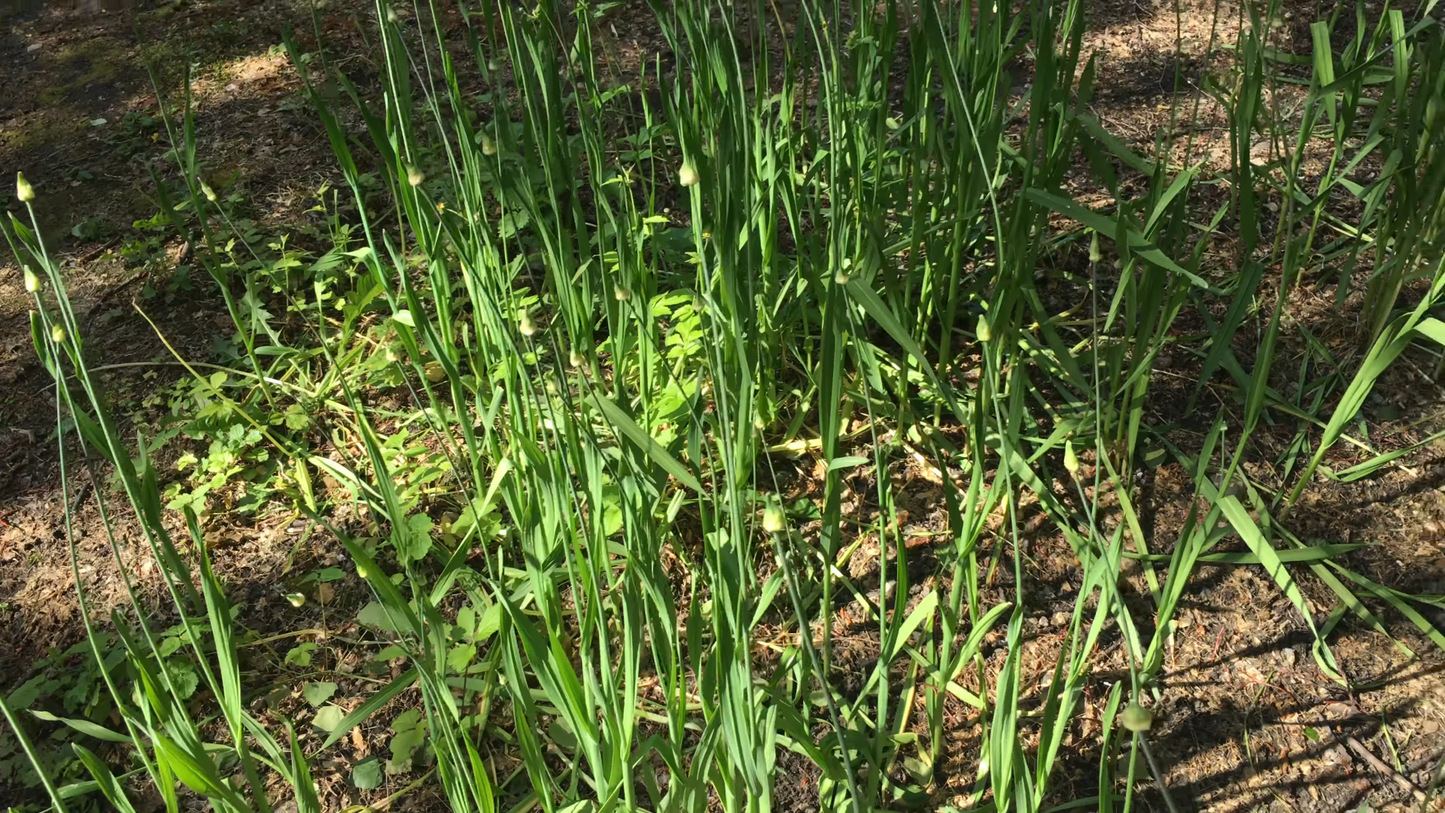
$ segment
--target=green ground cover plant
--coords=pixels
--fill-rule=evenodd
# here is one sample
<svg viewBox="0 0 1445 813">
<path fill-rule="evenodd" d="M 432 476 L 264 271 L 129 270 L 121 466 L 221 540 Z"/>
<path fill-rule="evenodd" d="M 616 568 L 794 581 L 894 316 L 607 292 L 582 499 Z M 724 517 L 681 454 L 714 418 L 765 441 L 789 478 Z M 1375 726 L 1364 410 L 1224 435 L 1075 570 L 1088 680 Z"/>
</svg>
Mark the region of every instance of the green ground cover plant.
<svg viewBox="0 0 1445 813">
<path fill-rule="evenodd" d="M 329 748 L 398 696 L 417 700 L 391 723 L 384 754 L 349 767 L 351 785 L 365 791 L 420 764 L 450 811 L 767 811 L 779 806 L 779 765 L 811 765 L 820 810 L 936 808 L 937 769 L 961 708 L 978 733 L 974 809 L 1023 810 L 1176 806 L 1148 743 L 1172 625 L 1202 563 L 1259 568 L 1296 610 L 1318 670 L 1347 686 L 1352 678 L 1329 647 L 1339 624 L 1410 625 L 1445 649 L 1426 612 L 1441 602 L 1373 581 L 1341 561 L 1355 546 L 1296 537 L 1288 513 L 1314 478 L 1362 479 L 1404 460 L 1413 449 L 1376 450 L 1357 430 L 1361 407 L 1399 358 L 1441 359 L 1445 286 L 1445 44 L 1434 5 L 1339 5 L 1320 11 L 1309 54 L 1282 53 L 1271 41 L 1279 3 L 1252 3 L 1199 97 L 1226 112 L 1230 150 L 1213 163 L 1167 132 L 1146 155 L 1115 136 L 1091 113 L 1096 64 L 1079 44 L 1088 21 L 1083 2 L 648 2 L 666 52 L 631 61 L 607 52 L 610 3 L 435 3 L 375 5 L 375 87 L 361 86 L 293 36 L 286 44 L 340 167 L 342 184 L 321 194 L 328 246 L 318 252 L 259 237 L 208 183 L 189 97 L 162 111 L 172 163 L 155 174 L 161 212 L 220 291 L 236 328 L 222 365 L 177 357 L 192 376 L 173 396 L 174 425 L 132 440 L 114 419 L 58 266 L 25 218 L 9 217 L 4 232 L 25 270 L 35 349 L 57 383 L 56 420 L 82 442 L 58 445 L 67 496 L 92 480 L 107 530 L 132 522 L 163 573 L 174 619 L 161 623 L 137 601 L 101 624 L 80 592 L 92 670 L 60 719 L 87 774 L 54 780 L 13 693 L 0 706 L 57 811 L 95 799 L 130 812 L 143 785 L 171 812 L 193 795 L 223 811 L 323 810 L 313 769 Z M 404 667 L 354 708 L 335 704 L 335 681 L 305 683 L 316 738 L 261 717 L 245 654 L 246 614 L 214 574 L 200 514 L 237 480 L 252 508 L 280 498 L 348 552 L 346 565 L 294 577 L 293 604 L 354 573 L 372 594 L 358 619 Z M 1076 559 L 1075 604 L 1046 689 L 1024 686 L 1022 655 L 1032 610 L 1022 525 L 1040 515 Z M 1150 539 L 1133 504 L 1139 471 L 1164 459 L 1183 466 L 1197 495 L 1176 538 Z M 1105 692 L 1094 795 L 1061 799 L 1056 780 L 1090 685 Z M 1357 347 L 1326 346 L 1289 315 L 1294 291 L 1327 282 L 1364 325 Z M 941 496 L 928 574 L 897 518 L 902 470 L 926 472 Z M 833 634 L 843 605 L 861 609 L 877 659 L 842 676 Z M 1166 354 L 1198 373 L 1167 422 L 1150 410 Z M 1262 425 L 1293 432 L 1269 483 L 1249 473 Z M 206 453 L 181 459 L 182 477 L 158 471 L 153 452 L 177 433 L 204 441 Z M 847 563 L 869 541 L 880 549 L 876 573 L 855 577 Z M 820 461 L 807 495 L 786 471 L 799 454 Z M 1365 450 L 1364 462 L 1333 468 L 1328 453 L 1343 442 Z M 316 645 L 297 640 L 284 660 L 306 669 Z M 16 194 L 27 207 L 41 193 L 20 176 Z M 1328 606 L 1306 595 L 1301 579 L 1325 586 Z M 1222 406 L 1205 394 L 1210 381 L 1234 394 Z M 1198 104 L 1173 111 L 1185 134 Z"/>
</svg>

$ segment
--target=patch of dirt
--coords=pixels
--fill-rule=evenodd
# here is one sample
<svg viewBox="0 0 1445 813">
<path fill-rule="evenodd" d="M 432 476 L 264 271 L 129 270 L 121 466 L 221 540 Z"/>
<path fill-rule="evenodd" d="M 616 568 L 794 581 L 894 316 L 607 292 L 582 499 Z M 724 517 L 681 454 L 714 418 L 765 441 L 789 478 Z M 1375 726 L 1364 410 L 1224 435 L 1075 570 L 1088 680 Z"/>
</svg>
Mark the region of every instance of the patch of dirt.
<svg viewBox="0 0 1445 813">
<path fill-rule="evenodd" d="M 331 152 L 297 94 L 299 82 L 281 46 L 283 26 L 310 27 L 309 4 L 290 0 L 185 2 L 28 2 L 0 9 L 7 31 L 0 44 L 7 89 L 0 102 L 0 165 L 8 179 L 22 169 L 37 190 L 35 223 L 62 265 L 93 363 L 103 361 L 109 391 L 139 399 L 179 377 L 172 355 L 136 309 L 143 309 L 178 352 L 189 358 L 203 357 L 214 339 L 233 330 L 211 281 L 188 264 L 184 243 L 174 237 L 150 238 L 131 224 L 157 215 L 152 172 L 166 182 L 176 177 L 152 79 L 161 83 L 178 122 L 183 66 L 192 64 L 200 154 L 227 158 L 209 166 L 216 187 L 251 199 L 258 229 L 275 231 L 304 220 L 320 186 L 333 176 Z M 36 362 L 21 274 L 8 249 L 0 249 L 0 494 L 0 603 L 8 609 L 0 633 L 3 685 L 11 685 L 39 653 L 75 638 L 73 590 L 60 522 L 53 384 Z M 97 518 L 87 506 L 75 517 L 83 551 L 103 543 Z M 361 2 L 322 13 L 321 19 L 342 43 Z M 7 192 L 6 207 L 29 226 L 30 218 Z M 105 574 L 109 557 L 97 555 L 86 568 Z"/>
</svg>

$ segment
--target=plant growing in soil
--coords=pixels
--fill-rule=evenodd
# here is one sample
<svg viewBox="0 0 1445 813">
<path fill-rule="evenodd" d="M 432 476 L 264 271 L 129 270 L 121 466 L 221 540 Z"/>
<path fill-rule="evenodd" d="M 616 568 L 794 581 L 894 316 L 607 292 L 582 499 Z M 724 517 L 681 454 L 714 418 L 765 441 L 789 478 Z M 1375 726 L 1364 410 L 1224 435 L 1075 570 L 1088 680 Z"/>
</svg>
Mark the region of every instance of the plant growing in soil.
<svg viewBox="0 0 1445 813">
<path fill-rule="evenodd" d="M 1278 4 L 1250 5 L 1229 68 L 1210 76 L 1208 94 L 1229 125 L 1221 164 L 1169 132 L 1147 154 L 1119 139 L 1091 112 L 1097 63 L 1083 51 L 1084 3 L 741 3 L 648 2 L 663 57 L 628 64 L 608 55 L 611 6 L 542 1 L 530 10 L 492 1 L 458 10 L 376 4 L 378 87 L 362 87 L 286 42 L 340 166 L 347 203 L 326 268 L 301 285 L 243 236 L 202 178 L 189 99 L 171 136 L 185 189 L 162 204 L 222 291 L 240 337 L 241 376 L 192 368 L 198 390 L 247 455 L 260 449 L 304 516 L 341 545 L 370 597 L 358 616 L 378 659 L 399 667 L 347 704 L 332 679 L 304 683 L 304 732 L 259 709 L 258 667 L 242 655 L 245 621 L 214 574 L 196 490 L 173 502 L 188 531 L 177 541 L 145 443 L 137 461 L 111 419 L 57 266 L 21 219 L 5 227 L 15 253 L 45 280 L 33 293 L 35 350 L 57 381 L 57 420 L 74 422 L 85 452 L 59 446 L 67 490 L 84 471 L 112 470 L 164 579 L 205 704 L 189 703 L 141 603 L 116 621 L 134 693 L 102 671 L 128 751 L 109 760 L 75 746 L 98 791 L 117 809 L 133 809 L 113 765 L 144 773 L 174 810 L 182 787 L 224 811 L 272 810 L 282 787 L 301 812 L 323 809 L 312 765 L 394 700 L 385 750 L 345 767 L 362 793 L 418 769 L 447 809 L 763 811 L 795 804 L 842 812 L 940 805 L 1035 811 L 1068 802 L 1128 809 L 1146 782 L 1166 807 L 1175 803 L 1148 739 L 1166 723 L 1166 656 L 1194 579 L 1203 564 L 1259 568 L 1296 614 L 1317 669 L 1344 686 L 1353 679 L 1329 642 L 1347 616 L 1387 635 L 1386 607 L 1444 649 L 1418 598 L 1373 581 L 1348 565 L 1353 546 L 1301 541 L 1287 515 L 1317 475 L 1362 478 L 1403 458 L 1351 434 L 1365 401 L 1397 359 L 1445 347 L 1441 227 L 1445 39 L 1431 18 L 1388 8 L 1373 25 L 1337 15 L 1314 24 L 1309 59 L 1285 59 L 1269 38 Z M 1363 313 L 1356 347 L 1331 349 L 1291 322 L 1290 295 L 1326 275 Z M 1147 534 L 1138 503 L 1146 472 L 1166 461 L 1187 473 L 1193 497 L 1174 537 Z M 1045 647 L 1029 630 L 1048 598 L 1030 571 L 1045 536 L 1070 582 L 1057 637 Z M 1073 750 L 1098 763 L 1092 799 L 1062 799 L 1062 768 Z M 285 665 L 312 669 L 318 645 L 295 643 Z M 1365 451 L 1348 467 L 1326 462 L 1341 441 Z M 1161 393 L 1177 363 L 1199 387 Z M 45 781 L 57 809 L 78 789 Z M 1170 118 L 1192 134 L 1199 104 Z M 286 594 L 301 608 L 321 577 Z M 26 752 L 32 748 L 9 705 L 0 703 Z M 290 434 L 266 417 L 303 413 Z M 297 315 L 283 330 L 256 311 Z M 1257 162 L 1261 138 L 1281 152 Z"/>
</svg>

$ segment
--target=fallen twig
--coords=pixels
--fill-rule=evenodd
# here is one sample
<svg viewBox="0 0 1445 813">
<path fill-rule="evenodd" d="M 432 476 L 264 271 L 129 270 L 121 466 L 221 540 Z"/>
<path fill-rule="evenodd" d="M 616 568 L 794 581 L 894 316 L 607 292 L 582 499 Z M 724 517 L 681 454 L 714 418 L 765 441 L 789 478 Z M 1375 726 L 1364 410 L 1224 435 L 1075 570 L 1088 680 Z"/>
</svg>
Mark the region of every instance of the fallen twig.
<svg viewBox="0 0 1445 813">
<path fill-rule="evenodd" d="M 1424 804 L 1427 800 L 1426 794 L 1417 787 L 1406 777 L 1378 758 L 1354 737 L 1350 737 L 1346 739 L 1348 747 L 1374 769 L 1378 772 L 1391 778 L 1400 787 L 1411 795 L 1417 802 Z"/>
</svg>

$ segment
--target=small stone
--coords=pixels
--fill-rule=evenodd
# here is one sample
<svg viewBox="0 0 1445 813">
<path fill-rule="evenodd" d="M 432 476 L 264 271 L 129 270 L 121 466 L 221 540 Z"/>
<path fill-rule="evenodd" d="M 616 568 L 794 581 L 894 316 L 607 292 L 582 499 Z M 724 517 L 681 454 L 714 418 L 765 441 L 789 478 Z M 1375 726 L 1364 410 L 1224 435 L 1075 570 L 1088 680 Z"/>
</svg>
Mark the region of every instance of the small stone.
<svg viewBox="0 0 1445 813">
<path fill-rule="evenodd" d="M 1241 660 L 1236 664 L 1236 668 L 1245 679 L 1254 683 L 1261 683 L 1265 682 L 1266 677 L 1256 661 L 1247 658 Z"/>
</svg>

